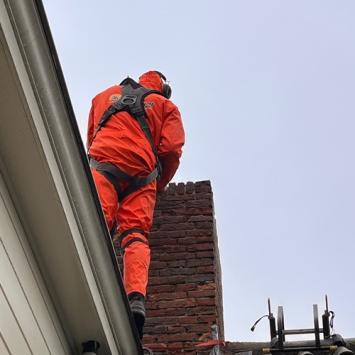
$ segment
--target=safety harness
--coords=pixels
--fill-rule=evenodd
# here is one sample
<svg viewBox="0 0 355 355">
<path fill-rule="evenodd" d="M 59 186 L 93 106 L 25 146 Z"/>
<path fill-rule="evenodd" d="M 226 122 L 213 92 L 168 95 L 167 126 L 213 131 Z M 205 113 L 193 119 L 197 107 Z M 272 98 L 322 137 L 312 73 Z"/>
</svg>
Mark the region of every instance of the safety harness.
<svg viewBox="0 0 355 355">
<path fill-rule="evenodd" d="M 155 144 L 151 132 L 147 123 L 147 117 L 144 106 L 144 98 L 153 93 L 164 96 L 160 91 L 145 88 L 130 78 L 126 78 L 121 84 L 123 86 L 121 98 L 110 106 L 104 113 L 100 120 L 92 138 L 88 152 L 90 165 L 109 180 L 114 187 L 117 193 L 119 202 L 130 194 L 142 187 L 147 185 L 159 177 L 161 173 L 161 166 Z M 89 155 L 90 148 L 97 134 L 104 126 L 113 115 L 123 111 L 128 112 L 139 124 L 145 136 L 149 142 L 156 159 L 156 165 L 153 171 L 148 176 L 132 176 L 128 174 L 115 165 L 107 162 L 98 162 Z M 144 236 L 145 232 L 142 228 L 134 227 L 121 232 L 119 237 L 121 248 L 124 251 L 126 247 L 135 242 L 141 242 L 148 245 L 147 240 L 140 237 L 134 237 L 124 243 L 124 238 L 133 233 L 138 233 Z M 111 236 L 115 234 L 116 226 L 115 224 L 110 231 Z M 126 187 L 122 189 L 121 184 L 122 181 L 126 182 Z"/>
<path fill-rule="evenodd" d="M 89 156 L 90 165 L 107 178 L 113 185 L 117 193 L 119 201 L 122 201 L 126 196 L 142 187 L 147 185 L 159 177 L 161 173 L 161 166 L 156 147 L 154 143 L 152 135 L 147 122 L 147 117 L 144 106 L 144 98 L 152 93 L 162 95 L 160 91 L 145 88 L 130 78 L 126 78 L 121 84 L 123 86 L 121 98 L 110 106 L 104 113 L 99 122 L 90 145 L 90 148 L 97 134 L 114 114 L 124 111 L 129 113 L 131 117 L 135 119 L 139 124 L 144 134 L 151 146 L 153 152 L 156 158 L 156 165 L 154 170 L 147 176 L 131 176 L 113 164 L 99 162 Z M 120 183 L 123 180 L 127 185 L 123 190 Z"/>
</svg>

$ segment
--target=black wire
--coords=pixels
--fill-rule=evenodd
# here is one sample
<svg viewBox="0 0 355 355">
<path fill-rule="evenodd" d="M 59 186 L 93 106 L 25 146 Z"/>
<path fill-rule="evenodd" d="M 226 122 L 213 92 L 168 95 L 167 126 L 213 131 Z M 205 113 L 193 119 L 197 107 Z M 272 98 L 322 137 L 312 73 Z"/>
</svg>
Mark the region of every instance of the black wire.
<svg viewBox="0 0 355 355">
<path fill-rule="evenodd" d="M 264 318 L 270 316 L 267 314 L 265 315 L 264 315 L 257 320 L 251 328 L 250 330 L 253 332 L 254 331 L 257 324 Z"/>
</svg>

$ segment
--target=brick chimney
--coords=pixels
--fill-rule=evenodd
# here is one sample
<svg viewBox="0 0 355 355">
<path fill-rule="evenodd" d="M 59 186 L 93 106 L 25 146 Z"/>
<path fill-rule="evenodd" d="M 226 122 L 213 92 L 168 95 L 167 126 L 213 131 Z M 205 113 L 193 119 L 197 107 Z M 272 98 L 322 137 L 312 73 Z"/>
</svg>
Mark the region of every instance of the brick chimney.
<svg viewBox="0 0 355 355">
<path fill-rule="evenodd" d="M 152 256 L 148 289 L 147 306 L 147 317 L 145 330 L 144 343 L 153 350 L 155 354 L 173 354 L 178 353 L 197 354 L 196 345 L 211 339 L 211 327 L 214 323 L 218 327 L 220 338 L 224 337 L 222 300 L 221 273 L 214 214 L 212 189 L 209 181 L 194 182 L 170 184 L 166 192 L 159 195 L 155 212 L 154 224 L 150 237 Z"/>
</svg>

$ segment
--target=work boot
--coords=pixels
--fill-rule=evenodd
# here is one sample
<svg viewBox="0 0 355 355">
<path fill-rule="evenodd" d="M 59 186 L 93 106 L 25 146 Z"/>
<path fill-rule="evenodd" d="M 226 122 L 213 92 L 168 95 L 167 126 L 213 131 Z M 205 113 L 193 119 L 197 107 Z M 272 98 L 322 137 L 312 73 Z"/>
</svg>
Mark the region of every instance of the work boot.
<svg viewBox="0 0 355 355">
<path fill-rule="evenodd" d="M 128 297 L 130 306 L 134 319 L 140 338 L 141 340 L 143 337 L 143 329 L 145 321 L 145 310 L 144 297 L 141 293 L 137 292 L 134 292 L 128 295 Z"/>
</svg>

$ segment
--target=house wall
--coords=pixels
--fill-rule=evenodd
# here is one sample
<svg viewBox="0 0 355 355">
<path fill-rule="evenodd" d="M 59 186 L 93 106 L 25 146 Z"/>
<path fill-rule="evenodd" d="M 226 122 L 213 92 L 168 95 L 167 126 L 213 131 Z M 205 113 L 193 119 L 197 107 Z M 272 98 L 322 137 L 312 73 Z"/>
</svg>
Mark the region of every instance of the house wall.
<svg viewBox="0 0 355 355">
<path fill-rule="evenodd" d="M 61 327 L 53 309 L 51 301 L 46 292 L 44 284 L 29 246 L 26 241 L 25 233 L 10 199 L 0 175 L 0 316 L 0 354 L 19 354 L 23 355 L 30 354 L 70 354 Z"/>
</svg>

